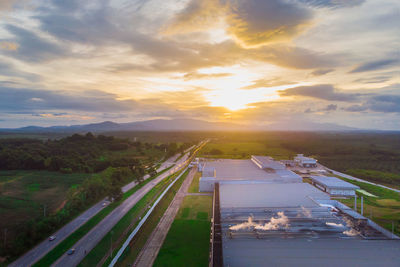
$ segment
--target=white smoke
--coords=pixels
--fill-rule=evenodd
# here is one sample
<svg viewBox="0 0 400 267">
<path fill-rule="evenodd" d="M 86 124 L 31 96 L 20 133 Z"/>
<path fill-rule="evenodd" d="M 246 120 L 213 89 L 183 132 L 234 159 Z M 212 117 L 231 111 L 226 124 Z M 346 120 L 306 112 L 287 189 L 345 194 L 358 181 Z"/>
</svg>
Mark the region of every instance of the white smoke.
<svg viewBox="0 0 400 267">
<path fill-rule="evenodd" d="M 276 230 L 280 228 L 288 228 L 289 226 L 289 222 L 288 217 L 283 213 L 285 212 L 278 212 L 278 217 L 276 218 L 272 217 L 270 221 L 270 222 L 267 223 L 263 225 L 257 225 L 255 228 L 255 229 L 260 230 Z"/>
<path fill-rule="evenodd" d="M 345 217 L 343 218 L 346 223 L 346 226 L 350 228 L 350 229 L 343 232 L 343 234 L 347 235 L 348 236 L 356 236 L 361 234 L 360 232 L 353 228 L 355 227 L 355 226 L 353 222 L 349 219 Z"/>
<path fill-rule="evenodd" d="M 253 218 L 254 217 L 250 216 L 248 217 L 248 221 L 234 226 L 232 226 L 228 229 L 233 230 L 249 229 L 256 226 L 257 224 L 253 222 Z"/>
<path fill-rule="evenodd" d="M 302 206 L 301 207 L 301 211 L 299 211 L 299 214 L 298 212 L 297 217 L 301 217 L 312 218 L 312 214 L 311 210 L 306 208 Z"/>
<path fill-rule="evenodd" d="M 236 230 L 235 231 L 243 229 L 249 229 L 253 228 L 257 230 L 276 230 L 282 228 L 288 228 L 289 226 L 289 221 L 288 217 L 283 213 L 285 212 L 279 212 L 277 213 L 278 217 L 272 217 L 269 222 L 268 222 L 263 225 L 264 224 L 255 223 L 252 218 L 251 215 L 248 219 L 248 221 L 234 226 L 232 226 L 228 229 L 232 230 Z"/>
<path fill-rule="evenodd" d="M 345 225 L 336 223 L 330 222 L 326 222 L 326 225 L 328 226 L 337 227 L 341 227 L 339 228 L 345 227 L 343 226 Z"/>
</svg>

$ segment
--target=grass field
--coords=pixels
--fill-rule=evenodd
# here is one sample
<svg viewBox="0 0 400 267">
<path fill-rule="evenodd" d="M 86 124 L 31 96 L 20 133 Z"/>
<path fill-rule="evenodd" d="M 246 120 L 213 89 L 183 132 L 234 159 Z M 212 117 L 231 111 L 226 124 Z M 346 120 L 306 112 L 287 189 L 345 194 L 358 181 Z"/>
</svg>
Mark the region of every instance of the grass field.
<svg viewBox="0 0 400 267">
<path fill-rule="evenodd" d="M 296 154 L 279 146 L 279 143 L 271 143 L 249 142 L 228 142 L 230 143 L 220 142 L 222 143 L 216 142 L 218 143 L 207 143 L 207 145 L 201 149 L 199 156 L 203 157 L 218 158 L 248 159 L 252 155 L 268 155 L 273 157 L 277 159 L 288 159 Z M 219 150 L 223 153 L 219 154 L 214 154 L 211 152 L 215 149 Z"/>
<path fill-rule="evenodd" d="M 210 231 L 210 222 L 212 210 L 212 196 L 186 196 L 178 213 L 169 231 L 162 247 L 153 266 L 204 266 L 208 266 Z"/>
<path fill-rule="evenodd" d="M 68 189 L 82 183 L 84 179 L 90 176 L 90 174 L 64 174 L 56 172 L 40 171 L 0 171 L 0 213 L 2 217 L 0 221 L 0 229 L 8 229 L 7 233 L 9 239 L 13 238 L 15 226 L 28 220 L 42 216 L 44 213 L 44 208 L 46 208 L 46 214 L 52 213 L 61 208 L 67 194 Z"/>
<path fill-rule="evenodd" d="M 201 178 L 201 174 L 200 172 L 196 172 L 196 173 L 190 186 L 188 190 L 189 193 L 198 193 L 199 191 L 199 179 Z"/>
<path fill-rule="evenodd" d="M 364 215 L 380 225 L 390 231 L 392 230 L 392 221 L 394 225 L 394 234 L 400 234 L 400 194 L 393 191 L 376 186 L 343 178 L 342 179 L 347 181 L 358 186 L 362 189 L 373 195 L 378 197 L 373 197 L 363 194 L 364 202 Z M 354 199 L 339 200 L 350 207 L 354 207 Z M 361 212 L 360 193 L 357 193 L 358 197 L 357 208 L 358 212 Z"/>
</svg>

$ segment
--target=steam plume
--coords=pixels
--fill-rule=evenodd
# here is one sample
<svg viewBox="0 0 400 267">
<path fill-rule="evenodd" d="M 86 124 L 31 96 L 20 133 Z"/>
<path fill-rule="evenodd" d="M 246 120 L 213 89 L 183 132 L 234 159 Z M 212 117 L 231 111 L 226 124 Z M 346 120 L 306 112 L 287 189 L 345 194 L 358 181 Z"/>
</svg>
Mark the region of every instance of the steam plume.
<svg viewBox="0 0 400 267">
<path fill-rule="evenodd" d="M 250 216 L 248 219 L 248 221 L 234 226 L 232 226 L 228 229 L 232 230 L 236 230 L 235 231 L 243 229 L 249 229 L 253 228 L 257 230 L 276 230 L 280 228 L 288 228 L 289 226 L 289 221 L 288 217 L 283 213 L 285 212 L 279 212 L 277 213 L 278 217 L 272 217 L 269 222 L 264 224 L 264 225 L 253 222 L 253 218 Z"/>
<path fill-rule="evenodd" d="M 306 208 L 302 206 L 301 205 L 301 210 L 297 215 L 297 217 L 301 217 L 312 218 L 312 214 L 311 210 Z"/>
<path fill-rule="evenodd" d="M 267 223 L 263 225 L 257 225 L 255 228 L 255 229 L 260 230 L 276 230 L 280 228 L 288 228 L 289 226 L 289 222 L 288 217 L 283 213 L 285 212 L 277 212 L 278 216 L 277 218 L 273 217 L 271 218 L 270 222 Z"/>
<path fill-rule="evenodd" d="M 254 217 L 250 216 L 248 217 L 248 221 L 234 226 L 232 226 L 228 229 L 233 230 L 249 229 L 256 226 L 257 224 L 253 222 L 253 218 Z"/>
</svg>

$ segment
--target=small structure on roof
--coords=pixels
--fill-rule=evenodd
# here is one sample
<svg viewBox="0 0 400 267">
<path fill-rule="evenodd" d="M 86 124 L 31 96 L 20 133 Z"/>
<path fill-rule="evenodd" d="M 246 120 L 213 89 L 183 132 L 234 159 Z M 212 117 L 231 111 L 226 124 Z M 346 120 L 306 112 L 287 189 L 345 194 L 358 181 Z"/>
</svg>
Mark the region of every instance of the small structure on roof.
<svg viewBox="0 0 400 267">
<path fill-rule="evenodd" d="M 287 167 L 283 164 L 277 161 L 273 160 L 273 158 L 268 156 L 258 156 L 252 155 L 251 157 L 251 161 L 255 164 L 261 169 L 266 170 L 285 170 L 286 168 Z"/>
<path fill-rule="evenodd" d="M 360 188 L 357 186 L 342 180 L 336 177 L 318 176 L 311 176 L 312 182 L 312 184 L 323 191 L 328 193 L 332 196 L 344 196 L 348 197 L 356 195 L 355 191 Z"/>
<path fill-rule="evenodd" d="M 299 154 L 295 157 L 294 158 L 294 162 L 301 167 L 308 168 L 312 168 L 317 167 L 317 160 L 309 157 L 305 157 L 303 154 Z"/>
</svg>

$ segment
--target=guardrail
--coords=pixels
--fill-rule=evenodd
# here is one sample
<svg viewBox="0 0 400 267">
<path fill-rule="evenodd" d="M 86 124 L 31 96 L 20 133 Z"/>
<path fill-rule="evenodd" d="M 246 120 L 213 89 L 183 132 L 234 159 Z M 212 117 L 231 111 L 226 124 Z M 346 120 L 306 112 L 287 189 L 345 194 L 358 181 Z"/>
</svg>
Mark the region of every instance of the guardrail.
<svg viewBox="0 0 400 267">
<path fill-rule="evenodd" d="M 137 233 L 150 215 L 153 211 L 157 205 L 168 191 L 175 183 L 186 171 L 188 168 L 187 166 L 174 180 L 162 193 L 157 199 L 149 210 L 143 218 L 129 236 L 115 256 L 112 261 L 109 265 L 109 267 L 113 267 L 116 263 L 129 244 L 133 238 Z"/>
</svg>

